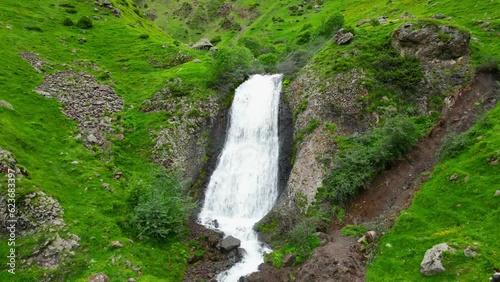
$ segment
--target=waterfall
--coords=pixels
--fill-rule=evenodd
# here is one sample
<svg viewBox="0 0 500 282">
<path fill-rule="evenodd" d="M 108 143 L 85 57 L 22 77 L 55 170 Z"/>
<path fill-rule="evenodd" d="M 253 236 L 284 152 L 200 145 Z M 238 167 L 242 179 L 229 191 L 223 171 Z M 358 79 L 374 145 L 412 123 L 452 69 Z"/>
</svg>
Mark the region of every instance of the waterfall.
<svg viewBox="0 0 500 282">
<path fill-rule="evenodd" d="M 263 216 L 271 210 L 278 196 L 278 155 L 279 151 L 278 132 L 279 95 L 281 90 L 282 75 L 254 75 L 236 89 L 234 98 L 230 113 L 230 124 L 226 141 L 217 166 L 211 177 L 206 192 L 205 201 L 198 220 L 205 226 L 216 229 L 212 222 L 217 221 L 219 230 L 223 231 L 226 237 L 230 235 L 241 240 L 241 247 L 245 250 L 245 254 L 240 262 L 227 271 L 218 275 L 217 280 L 221 282 L 235 282 L 241 277 L 258 270 L 258 265 L 262 263 L 264 253 L 271 251 L 258 241 L 257 234 L 252 228 Z"/>
</svg>

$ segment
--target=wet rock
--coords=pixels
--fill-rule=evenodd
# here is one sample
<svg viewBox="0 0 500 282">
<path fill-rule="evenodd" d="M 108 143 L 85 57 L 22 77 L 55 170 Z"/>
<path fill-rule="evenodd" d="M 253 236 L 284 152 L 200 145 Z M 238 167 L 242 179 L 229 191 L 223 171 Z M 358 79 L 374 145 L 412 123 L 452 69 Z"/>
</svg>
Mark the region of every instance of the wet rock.
<svg viewBox="0 0 500 282">
<path fill-rule="evenodd" d="M 192 48 L 197 49 L 208 50 L 213 47 L 213 44 L 208 40 L 210 39 L 205 38 L 201 38 L 199 41 L 192 45 Z"/>
<path fill-rule="evenodd" d="M 102 273 L 97 273 L 99 274 L 93 274 L 88 280 L 88 282 L 108 282 L 110 281 L 108 276 L 106 274 Z"/>
<path fill-rule="evenodd" d="M 451 252 L 455 252 L 455 250 L 447 245 L 446 243 L 442 243 L 434 246 L 430 249 L 427 250 L 421 263 L 421 268 L 420 272 L 424 275 L 429 276 L 443 272 L 445 269 L 442 264 L 441 259 L 442 261 L 442 253 L 447 251 Z"/>
<path fill-rule="evenodd" d="M 4 107 L 9 109 L 12 110 L 13 110 L 13 106 L 9 103 L 3 100 L 0 100 L 0 107 Z"/>
<path fill-rule="evenodd" d="M 220 246 L 223 251 L 228 252 L 239 247 L 241 245 L 241 241 L 238 239 L 233 237 L 233 236 L 229 236 L 225 238 L 220 242 Z"/>
<path fill-rule="evenodd" d="M 347 44 L 351 42 L 354 36 L 351 32 L 346 32 L 343 28 L 341 29 L 340 29 L 334 37 L 334 39 L 338 45 L 343 45 Z"/>
</svg>

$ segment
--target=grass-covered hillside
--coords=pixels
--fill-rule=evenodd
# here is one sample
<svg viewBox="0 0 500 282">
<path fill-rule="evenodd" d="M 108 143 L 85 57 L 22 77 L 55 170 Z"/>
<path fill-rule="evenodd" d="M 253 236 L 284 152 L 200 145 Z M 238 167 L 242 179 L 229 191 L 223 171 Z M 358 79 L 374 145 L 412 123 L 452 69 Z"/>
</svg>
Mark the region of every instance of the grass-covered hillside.
<svg viewBox="0 0 500 282">
<path fill-rule="evenodd" d="M 441 153 L 446 159 L 434 169 L 430 178 L 416 195 L 410 208 L 402 213 L 391 230 L 380 241 L 376 256 L 368 271 L 367 281 L 486 281 L 492 275 L 492 269 L 500 263 L 499 256 L 500 245 L 495 234 L 500 230 L 497 221 L 500 216 L 499 199 L 495 194 L 499 187 L 500 180 L 498 163 L 500 156 L 500 130 L 499 126 L 500 110 L 498 107 L 479 121 L 477 125 L 464 134 L 449 139 Z M 426 250 L 433 246 L 445 242 L 457 251 L 455 253 L 445 252 L 443 262 L 446 272 L 428 278 L 420 274 L 420 263 Z M 473 254 L 465 252 L 468 247 Z"/>
<path fill-rule="evenodd" d="M 45 221 L 45 225 L 17 230 L 15 275 L 8 273 L 7 256 L 10 251 L 7 230 L 0 231 L 0 281 L 86 281 L 93 273 L 106 273 L 112 281 L 182 281 L 189 258 L 203 255 L 197 244 L 186 240 L 186 218 L 196 206 L 183 189 L 193 182 L 198 189 L 203 180 L 184 179 L 185 172 L 173 165 L 179 155 L 196 164 L 183 163 L 183 167 L 197 167 L 215 156 L 201 154 L 190 159 L 182 151 L 187 139 L 203 136 L 205 145 L 209 134 L 198 120 L 211 120 L 210 110 L 228 109 L 232 90 L 251 73 L 285 72 L 284 87 L 291 85 L 307 64 L 320 81 L 354 69 L 362 69 L 370 94 L 362 101 L 367 106 L 362 114 L 381 113 L 396 106 L 398 112 L 409 116 L 416 111 L 414 105 L 401 98 L 407 77 L 415 88 L 415 70 L 406 71 L 405 66 L 418 66 L 418 59 L 400 59 L 388 44 L 394 31 L 407 21 L 419 25 L 449 25 L 471 35 L 471 69 L 497 64 L 500 59 L 500 4 L 496 1 L 359 0 L 355 1 L 290 0 L 270 1 L 196 1 L 122 0 L 72 1 L 42 0 L 2 0 L 0 6 L 0 151 L 0 165 L 13 165 L 12 157 L 26 173 L 16 176 L 16 207 L 37 207 L 32 193 L 41 191 L 58 202 L 64 212 L 56 211 L 65 224 L 53 227 L 54 219 L 22 219 Z M 479 256 L 465 259 L 456 254 L 445 257 L 445 262 L 460 264 L 441 278 L 450 280 L 459 273 L 469 281 L 483 278 L 482 274 L 498 257 L 498 245 L 491 241 L 498 230 L 494 223 L 499 210 L 491 194 L 498 182 L 492 157 L 498 159 L 498 107 L 489 114 L 489 123 L 466 136 L 468 146 L 459 157 L 445 159 L 416 199 L 415 205 L 397 222 L 393 231 L 382 240 L 380 250 L 367 277 L 374 281 L 398 281 L 415 272 L 403 258 L 417 262 L 416 254 L 449 234 L 449 243 L 458 248 L 478 241 Z M 380 83 L 378 64 L 386 54 L 402 75 L 390 78 Z M 331 39 L 341 26 L 355 35 L 351 44 L 340 46 Z M 416 118 L 420 137 L 440 118 L 436 114 Z M 99 91 L 113 94 L 117 111 L 102 110 Z M 218 51 L 195 50 L 188 45 L 206 37 L 218 47 Z M 299 134 L 298 143 L 324 122 L 313 119 Z M 52 250 L 73 237 L 78 236 L 78 247 L 59 252 Z M 104 141 L 95 143 L 88 132 L 95 124 L 106 129 L 101 132 Z M 302 223 L 295 245 L 316 231 Z M 7 172 L 0 171 L 0 197 L 7 197 Z M 58 267 L 43 267 L 44 253 L 56 258 Z M 429 212 L 451 213 L 451 221 L 430 221 L 437 216 Z M 307 107 L 307 97 L 293 111 L 295 120 Z M 434 203 L 436 210 L 427 208 L 444 190 L 451 198 Z M 348 138 L 337 138 L 342 148 L 352 148 Z M 74 117 L 84 108 L 96 108 L 96 112 Z M 442 106 L 446 93 L 436 99 L 436 107 Z M 83 95 L 80 102 L 69 99 L 75 93 Z M 456 182 L 448 182 L 449 174 L 458 174 Z M 412 17 L 400 18 L 403 12 L 410 12 Z M 379 17 L 387 17 L 386 24 L 380 24 Z M 202 170 L 199 175 L 204 178 L 208 171 Z M 26 209 L 16 214 L 32 214 Z M 364 25 L 355 26 L 362 20 L 368 20 Z M 314 237 L 310 246 L 318 246 Z M 294 251 L 293 243 L 286 249 Z"/>
<path fill-rule="evenodd" d="M 211 93 L 205 87 L 206 55 L 193 51 L 189 48 L 175 46 L 170 37 L 162 32 L 145 18 L 135 14 L 131 1 L 120 1 L 114 4 L 120 11 L 120 18 L 113 15 L 113 10 L 85 1 L 3 1 L 0 7 L 0 39 L 2 63 L 0 67 L 0 99 L 12 104 L 12 109 L 0 107 L 0 147 L 13 153 L 18 163 L 30 174 L 17 182 L 16 198 L 20 204 L 26 194 L 40 190 L 57 200 L 63 208 L 67 231 L 80 236 L 79 247 L 72 258 L 57 269 L 44 269 L 29 265 L 28 261 L 35 249 L 55 235 L 42 232 L 37 237 L 27 236 L 16 239 L 17 258 L 16 275 L 9 274 L 3 258 L 0 276 L 0 281 L 36 281 L 45 276 L 62 281 L 86 281 L 92 273 L 105 272 L 117 282 L 139 275 L 137 269 L 141 267 L 144 281 L 178 281 L 182 279 L 185 262 L 185 242 L 172 236 L 162 241 L 139 239 L 129 222 L 134 209 L 128 202 L 130 191 L 140 183 L 148 184 L 155 169 L 150 158 L 155 130 L 161 125 L 165 126 L 172 113 L 143 113 L 139 111 L 142 102 L 161 89 L 166 81 L 174 77 L 182 77 L 186 83 L 195 83 L 205 96 Z M 112 86 L 124 101 L 124 109 L 113 115 L 112 133 L 107 136 L 108 144 L 85 149 L 82 138 L 76 138 L 79 132 L 77 124 L 61 113 L 64 106 L 53 99 L 47 99 L 33 90 L 43 82 L 44 75 L 70 70 L 89 72 L 97 78 L 97 83 Z M 44 61 L 40 74 L 18 54 L 22 52 L 36 52 Z M 8 254 L 7 237 L 1 237 L 0 249 L 2 253 Z M 80 18 L 89 18 L 93 27 L 78 25 Z M 7 191 L 6 178 L 1 175 L 1 195 Z M 111 247 L 111 241 L 120 241 L 124 246 L 118 249 Z M 202 59 L 200 64 L 184 63 L 195 58 Z M 189 59 L 177 63 L 178 55 L 186 55 Z M 122 178 L 114 179 L 116 172 L 123 172 Z M 103 183 L 109 184 L 108 191 L 104 188 Z"/>
</svg>

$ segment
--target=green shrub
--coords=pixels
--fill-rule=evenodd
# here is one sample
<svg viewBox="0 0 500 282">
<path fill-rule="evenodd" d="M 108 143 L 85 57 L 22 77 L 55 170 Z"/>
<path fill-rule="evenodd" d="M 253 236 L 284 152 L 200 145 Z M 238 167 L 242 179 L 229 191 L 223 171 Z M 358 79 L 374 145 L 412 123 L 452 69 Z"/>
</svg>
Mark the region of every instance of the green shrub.
<svg viewBox="0 0 500 282">
<path fill-rule="evenodd" d="M 75 14 L 79 12 L 75 9 L 66 9 L 65 11 L 70 14 Z"/>
<path fill-rule="evenodd" d="M 337 31 L 343 27 L 344 23 L 344 19 L 343 15 L 339 13 L 335 13 L 327 18 L 323 24 L 318 28 L 318 34 L 322 36 L 329 37 L 334 35 Z"/>
<path fill-rule="evenodd" d="M 314 217 L 306 217 L 299 221 L 295 226 L 288 234 L 289 239 L 289 243 L 294 246 L 298 256 L 305 258 L 309 257 L 313 249 L 319 245 L 319 239 L 316 234 L 316 229 L 319 223 L 319 219 Z"/>
<path fill-rule="evenodd" d="M 142 34 L 138 37 L 141 39 L 148 39 L 149 38 L 149 34 Z"/>
<path fill-rule="evenodd" d="M 247 48 L 242 46 L 234 46 L 232 47 L 223 47 L 218 52 L 214 53 L 215 59 L 212 70 L 213 74 L 212 83 L 220 89 L 229 87 L 230 89 L 233 84 L 237 84 L 243 81 L 246 75 L 250 74 L 254 65 L 254 58 L 251 51 Z"/>
<path fill-rule="evenodd" d="M 92 21 L 91 21 L 89 17 L 85 16 L 84 16 L 80 18 L 77 23 L 76 26 L 83 29 L 89 29 L 93 27 Z"/>
<path fill-rule="evenodd" d="M 69 18 L 65 18 L 63 22 L 63 25 L 66 26 L 73 26 L 74 24 L 74 22 Z"/>
<path fill-rule="evenodd" d="M 30 31 L 42 32 L 42 29 L 39 27 L 33 26 L 29 26 L 25 28 Z"/>
<path fill-rule="evenodd" d="M 258 57 L 260 55 L 263 48 L 263 43 L 262 45 L 261 41 L 254 37 L 244 37 L 240 39 L 238 43 L 243 46 L 249 49 L 255 57 Z"/>
<path fill-rule="evenodd" d="M 220 42 L 222 41 L 222 39 L 220 35 L 217 35 L 213 37 L 210 41 L 213 45 L 215 45 Z"/>
<path fill-rule="evenodd" d="M 75 8 L 75 6 L 70 4 L 65 3 L 62 3 L 58 4 L 58 6 L 68 8 Z"/>
<path fill-rule="evenodd" d="M 373 26 L 378 26 L 380 25 L 380 21 L 376 18 L 372 18 L 370 21 L 370 24 Z"/>
<path fill-rule="evenodd" d="M 300 33 L 297 42 L 297 44 L 302 45 L 308 43 L 311 39 L 312 36 L 310 31 L 308 30 L 304 32 Z"/>
<path fill-rule="evenodd" d="M 423 78 L 422 67 L 418 58 L 407 56 L 400 56 L 396 53 L 391 53 L 380 56 L 373 66 L 377 69 L 376 76 L 377 80 L 387 85 L 392 87 L 396 86 L 403 90 L 409 90 L 415 88 Z"/>
<path fill-rule="evenodd" d="M 265 54 L 258 57 L 258 59 L 261 64 L 265 68 L 266 72 L 274 72 L 276 68 L 276 65 L 278 61 L 278 57 L 275 54 L 271 53 L 267 53 L 269 54 Z"/>
<path fill-rule="evenodd" d="M 407 117 L 397 116 L 387 120 L 381 128 L 374 129 L 372 133 L 348 138 L 349 143 L 349 147 L 341 150 L 336 156 L 335 163 L 335 167 L 326 177 L 323 181 L 326 197 L 332 202 L 339 204 L 345 204 L 354 195 L 360 190 L 368 186 L 375 175 L 389 164 L 393 159 L 402 157 L 417 143 L 419 131 L 413 120 Z"/>
<path fill-rule="evenodd" d="M 151 238 L 162 239 L 175 235 L 181 235 L 185 230 L 187 219 L 195 207 L 188 196 L 183 194 L 181 184 L 178 179 L 170 175 L 165 172 L 161 172 L 154 177 L 149 187 L 142 186 L 132 192 L 129 198 L 129 204 L 136 204 L 131 221 L 133 226 L 139 233 L 139 235 L 144 235 Z"/>
</svg>

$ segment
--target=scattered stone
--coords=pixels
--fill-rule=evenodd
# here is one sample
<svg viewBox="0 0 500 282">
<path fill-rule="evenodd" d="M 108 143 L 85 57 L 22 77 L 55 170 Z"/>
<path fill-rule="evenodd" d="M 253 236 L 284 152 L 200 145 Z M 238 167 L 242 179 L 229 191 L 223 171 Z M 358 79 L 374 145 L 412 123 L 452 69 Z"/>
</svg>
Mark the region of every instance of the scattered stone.
<svg viewBox="0 0 500 282">
<path fill-rule="evenodd" d="M 368 243 L 370 243 L 374 242 L 376 238 L 376 232 L 374 231 L 369 231 L 365 233 L 366 241 L 367 239 Z"/>
<path fill-rule="evenodd" d="M 43 59 L 39 58 L 39 54 L 37 53 L 26 52 L 22 52 L 18 54 L 31 65 L 37 72 L 41 73 L 45 73 L 45 68 L 52 68 L 52 67 L 49 63 L 49 62 Z"/>
<path fill-rule="evenodd" d="M 93 16 L 93 19 L 95 20 L 99 20 L 102 19 L 98 16 Z"/>
<path fill-rule="evenodd" d="M 353 35 L 351 32 L 346 32 L 343 28 L 341 29 L 340 29 L 334 37 L 334 39 L 337 43 L 339 45 L 343 45 L 347 44 L 351 42 L 354 36 Z"/>
<path fill-rule="evenodd" d="M 11 30 L 14 28 L 12 26 L 8 25 L 6 27 L 7 29 Z"/>
<path fill-rule="evenodd" d="M 103 183 L 102 186 L 104 189 L 109 190 L 110 186 L 111 185 L 107 183 Z"/>
<path fill-rule="evenodd" d="M 421 263 L 421 272 L 423 275 L 430 276 L 445 271 L 441 261 L 443 252 L 447 251 L 451 252 L 455 252 L 455 250 L 447 245 L 446 243 L 442 243 L 434 246 L 427 250 Z"/>
<path fill-rule="evenodd" d="M 136 279 L 134 278 L 130 278 L 129 277 L 128 282 L 136 282 Z"/>
<path fill-rule="evenodd" d="M 367 19 L 363 19 L 365 20 L 362 20 L 356 24 L 356 27 L 358 27 L 362 25 L 370 22 L 371 21 Z"/>
<path fill-rule="evenodd" d="M 195 59 L 191 62 L 195 63 L 199 63 L 202 62 L 198 59 Z"/>
<path fill-rule="evenodd" d="M 446 20 L 448 21 L 452 21 L 452 17 L 447 17 Z"/>
<path fill-rule="evenodd" d="M 229 236 L 225 238 L 220 242 L 220 248 L 221 246 L 222 250 L 228 252 L 239 247 L 241 245 L 241 241 L 238 239 L 233 237 L 233 236 Z"/>
<path fill-rule="evenodd" d="M 196 49 L 209 50 L 213 47 L 214 47 L 212 43 L 206 38 L 201 38 L 198 42 L 192 45 L 192 48 Z"/>
<path fill-rule="evenodd" d="M 120 172 L 116 172 L 114 176 L 115 181 L 116 180 L 120 179 L 123 174 L 123 172 L 119 171 Z"/>
<path fill-rule="evenodd" d="M 140 266 L 133 266 L 130 268 L 134 271 L 139 271 L 143 268 Z"/>
<path fill-rule="evenodd" d="M 414 16 L 409 12 L 406 11 L 402 13 L 400 17 L 401 19 L 405 19 L 414 18 L 416 17 Z"/>
<path fill-rule="evenodd" d="M 77 165 L 79 162 L 75 160 L 76 161 L 72 161 L 71 164 L 73 165 Z"/>
<path fill-rule="evenodd" d="M 464 251 L 464 255 L 467 257 L 475 257 L 477 254 L 477 249 L 474 249 L 469 246 L 467 246 L 467 247 Z"/>
<path fill-rule="evenodd" d="M 3 100 L 0 100 L 0 107 L 4 107 L 9 109 L 12 110 L 13 110 L 13 106 L 9 103 Z"/>
<path fill-rule="evenodd" d="M 121 14 L 119 9 L 114 9 L 113 11 L 113 15 L 118 18 L 121 18 Z"/>
<path fill-rule="evenodd" d="M 454 175 L 451 175 L 449 179 L 450 181 L 454 181 L 458 179 L 458 175 L 456 174 L 452 174 Z"/>
<path fill-rule="evenodd" d="M 88 282 L 108 282 L 110 281 L 108 276 L 106 274 L 102 273 L 97 273 L 99 274 L 94 274 L 89 278 Z"/>
<path fill-rule="evenodd" d="M 215 47 L 212 47 L 208 50 L 213 51 L 218 51 L 219 50 L 218 47 L 214 46 Z"/>
<path fill-rule="evenodd" d="M 447 17 L 443 14 L 436 14 L 432 16 L 434 17 L 432 18 L 439 19 L 443 19 Z"/>
<path fill-rule="evenodd" d="M 86 38 L 80 38 L 77 40 L 81 43 L 85 43 L 87 41 Z"/>
<path fill-rule="evenodd" d="M 71 53 L 76 54 L 77 52 L 77 50 L 76 49 L 73 49 L 72 48 Z"/>
<path fill-rule="evenodd" d="M 494 196 L 496 197 L 500 196 L 500 190 L 496 190 Z"/>
<path fill-rule="evenodd" d="M 296 256 L 293 254 L 289 254 L 287 255 L 283 258 L 282 262 L 284 266 L 288 267 L 292 266 L 296 259 Z"/>
<path fill-rule="evenodd" d="M 91 134 L 87 136 L 87 141 L 90 143 L 98 143 L 98 139 L 92 134 Z"/>
<path fill-rule="evenodd" d="M 112 241 L 111 244 L 112 247 L 118 248 L 122 248 L 124 246 L 121 242 L 117 241 Z"/>
<path fill-rule="evenodd" d="M 388 18 L 383 16 L 379 16 L 377 19 L 381 25 L 383 25 L 387 24 L 387 20 Z"/>
</svg>

